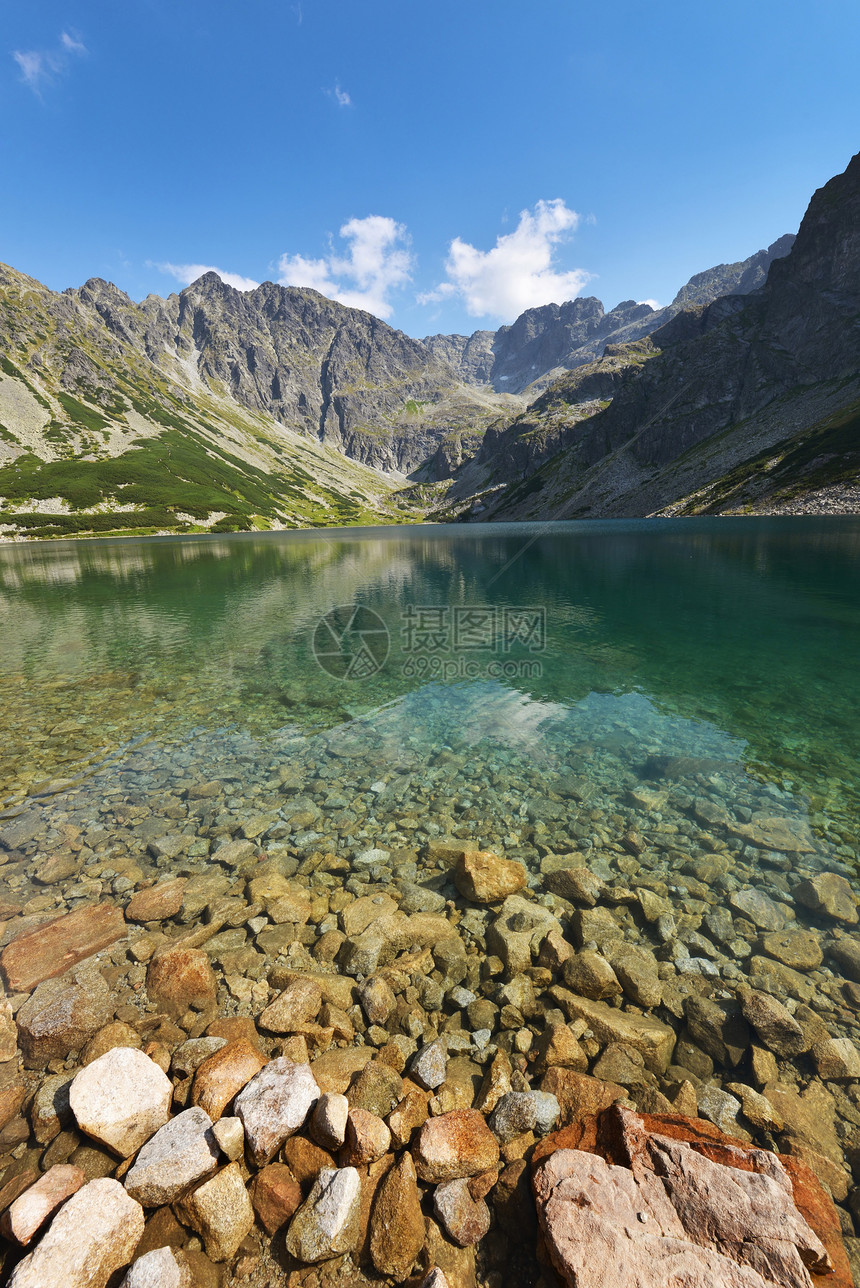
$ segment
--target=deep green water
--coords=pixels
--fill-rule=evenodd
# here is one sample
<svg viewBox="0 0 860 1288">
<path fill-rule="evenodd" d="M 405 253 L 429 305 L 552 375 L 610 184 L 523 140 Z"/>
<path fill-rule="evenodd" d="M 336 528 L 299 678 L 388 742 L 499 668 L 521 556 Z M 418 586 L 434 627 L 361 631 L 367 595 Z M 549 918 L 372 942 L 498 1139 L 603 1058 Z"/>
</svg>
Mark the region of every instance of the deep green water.
<svg viewBox="0 0 860 1288">
<path fill-rule="evenodd" d="M 711 797 L 777 803 L 780 812 L 804 819 L 849 864 L 857 855 L 860 758 L 860 520 L 799 518 L 639 521 L 433 528 L 0 546 L 0 800 L 13 804 L 106 755 L 112 761 L 79 790 L 103 794 L 129 766 L 211 776 L 225 754 L 241 755 L 249 783 L 274 764 L 314 762 L 333 790 L 343 781 L 351 798 L 384 780 L 405 786 L 396 804 L 373 814 L 378 827 L 418 837 L 456 822 L 484 843 L 532 844 L 527 824 L 548 814 L 549 845 L 570 834 L 570 818 L 541 804 L 559 800 L 558 780 L 575 773 L 593 781 L 598 806 L 608 812 L 637 781 L 659 788 L 656 755 L 688 756 L 718 763 L 700 765 Z M 366 642 L 371 661 L 355 679 L 326 673 L 314 656 L 314 634 L 325 613 L 350 604 L 374 611 L 388 632 L 382 633 L 348 637 L 349 658 Z M 544 615 L 545 640 L 504 642 L 505 628 L 528 629 L 524 609 Z M 348 827 L 333 835 L 321 824 L 314 834 L 348 849 Z M 424 767 L 448 761 L 450 771 L 421 780 Z M 454 640 L 454 626 L 471 628 L 468 648 Z M 410 620 L 436 637 L 410 634 Z"/>
</svg>

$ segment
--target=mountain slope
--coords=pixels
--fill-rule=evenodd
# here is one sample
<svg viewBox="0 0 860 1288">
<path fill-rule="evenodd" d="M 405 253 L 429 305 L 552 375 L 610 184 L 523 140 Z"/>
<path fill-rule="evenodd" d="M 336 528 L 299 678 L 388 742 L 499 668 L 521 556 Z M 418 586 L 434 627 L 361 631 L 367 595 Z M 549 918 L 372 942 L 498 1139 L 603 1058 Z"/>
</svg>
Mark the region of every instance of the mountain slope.
<svg viewBox="0 0 860 1288">
<path fill-rule="evenodd" d="M 555 454 L 515 477 L 509 472 L 485 503 L 481 519 L 614 517 L 778 506 L 817 487 L 832 487 L 857 478 L 860 459 L 860 153 L 843 172 L 814 194 L 789 256 L 773 261 L 764 288 L 749 296 L 729 296 L 682 312 L 650 336 L 651 353 L 644 362 L 631 362 L 608 405 L 586 416 L 571 415 Z M 489 454 L 484 466 L 489 478 L 500 463 Z"/>
<path fill-rule="evenodd" d="M 396 521 L 417 517 L 414 508 L 394 496 L 403 474 L 432 454 L 445 434 L 488 424 L 516 400 L 462 387 L 453 372 L 419 344 L 367 314 L 329 301 L 315 292 L 267 284 L 245 295 L 209 274 L 167 301 L 151 295 L 139 305 L 109 283 L 94 278 L 79 289 L 57 294 L 12 269 L 0 266 L 0 518 L 5 532 L 55 536 L 78 532 L 219 530 Z"/>
</svg>

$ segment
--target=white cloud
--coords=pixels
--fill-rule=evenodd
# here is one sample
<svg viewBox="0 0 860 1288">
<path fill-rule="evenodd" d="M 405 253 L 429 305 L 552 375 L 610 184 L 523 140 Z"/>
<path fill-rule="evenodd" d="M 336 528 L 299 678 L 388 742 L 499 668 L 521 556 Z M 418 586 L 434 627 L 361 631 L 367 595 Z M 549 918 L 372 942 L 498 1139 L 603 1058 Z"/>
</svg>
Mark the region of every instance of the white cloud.
<svg viewBox="0 0 860 1288">
<path fill-rule="evenodd" d="M 213 272 L 226 284 L 242 291 L 249 291 L 257 288 L 261 284 L 253 279 L 237 274 L 225 271 L 215 266 L 200 264 L 176 264 L 169 262 L 157 262 L 147 261 L 148 266 L 156 268 L 163 273 L 171 275 L 184 286 L 189 285 L 206 273 Z"/>
<path fill-rule="evenodd" d="M 459 294 L 462 298 L 469 316 L 491 316 L 511 321 L 526 309 L 553 302 L 560 303 L 576 297 L 593 275 L 581 270 L 558 271 L 555 260 L 557 246 L 574 232 L 581 218 L 560 199 L 538 201 L 533 209 L 522 211 L 515 231 L 499 237 L 490 251 L 481 251 L 458 237 L 451 242 L 446 267 L 447 279 L 434 290 L 417 297 L 422 305 Z"/>
<path fill-rule="evenodd" d="M 18 64 L 22 74 L 22 79 L 34 89 L 38 89 L 40 82 L 45 71 L 44 56 L 36 51 L 25 52 L 21 51 L 14 51 L 12 56 Z"/>
<path fill-rule="evenodd" d="M 60 41 L 63 47 L 70 52 L 80 54 L 87 53 L 86 47 L 77 35 L 65 31 L 61 33 Z"/>
<path fill-rule="evenodd" d="M 663 307 L 654 299 L 650 298 L 636 302 L 642 304 L 646 304 L 650 306 L 654 311 L 657 311 Z"/>
<path fill-rule="evenodd" d="M 349 93 L 343 90 L 339 84 L 336 84 L 334 88 L 333 93 L 336 101 L 340 107 L 348 107 L 352 106 L 352 101 Z"/>
<path fill-rule="evenodd" d="M 87 48 L 78 35 L 64 31 L 60 35 L 58 45 L 50 49 L 23 51 L 18 50 L 12 51 L 12 56 L 20 69 L 22 81 L 39 96 L 44 85 L 48 84 L 53 78 L 65 72 L 68 68 L 69 56 L 87 54 Z"/>
<path fill-rule="evenodd" d="M 408 235 L 405 226 L 388 217 L 372 215 L 364 218 L 354 218 L 341 226 L 340 235 L 347 243 L 346 253 L 340 255 L 334 250 L 324 258 L 308 259 L 300 255 L 283 254 L 279 260 L 280 284 L 310 287 L 331 298 L 352 307 L 364 309 L 382 318 L 389 317 L 393 309 L 388 297 L 392 290 L 408 282 L 413 260 L 407 247 Z"/>
</svg>

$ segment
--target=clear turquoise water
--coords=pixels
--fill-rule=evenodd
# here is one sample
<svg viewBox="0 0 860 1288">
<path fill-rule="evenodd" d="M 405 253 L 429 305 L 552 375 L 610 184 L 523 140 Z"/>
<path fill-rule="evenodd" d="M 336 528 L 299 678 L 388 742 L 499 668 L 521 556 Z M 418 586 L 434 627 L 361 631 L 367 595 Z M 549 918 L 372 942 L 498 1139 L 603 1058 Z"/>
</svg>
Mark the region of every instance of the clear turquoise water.
<svg viewBox="0 0 860 1288">
<path fill-rule="evenodd" d="M 138 766 L 140 794 L 169 772 L 206 779 L 229 757 L 240 764 L 237 811 L 282 805 L 263 785 L 272 767 L 299 763 L 352 801 L 377 786 L 375 810 L 345 821 L 333 805 L 310 841 L 349 850 L 353 829 L 411 840 L 456 827 L 505 849 L 570 840 L 573 824 L 558 783 L 572 773 L 590 781 L 595 809 L 607 817 L 637 782 L 655 785 L 647 765 L 660 755 L 699 757 L 709 795 L 752 810 L 770 801 L 785 815 L 809 820 L 834 854 L 851 865 L 857 857 L 860 759 L 860 520 L 803 518 L 686 520 L 428 528 L 0 546 L 0 800 L 14 807 L 28 797 L 68 805 L 69 793 L 38 795 L 107 757 L 109 762 L 72 791 L 95 802 Z M 359 679 L 328 674 L 314 656 L 314 634 L 326 613 L 346 604 L 371 609 L 388 630 L 387 657 L 375 653 Z M 484 639 L 484 648 L 454 646 L 454 610 L 479 610 L 471 626 L 486 633 L 488 614 L 540 609 L 545 619 L 545 647 Z M 411 609 L 440 634 L 433 647 L 416 648 L 405 615 Z"/>
</svg>

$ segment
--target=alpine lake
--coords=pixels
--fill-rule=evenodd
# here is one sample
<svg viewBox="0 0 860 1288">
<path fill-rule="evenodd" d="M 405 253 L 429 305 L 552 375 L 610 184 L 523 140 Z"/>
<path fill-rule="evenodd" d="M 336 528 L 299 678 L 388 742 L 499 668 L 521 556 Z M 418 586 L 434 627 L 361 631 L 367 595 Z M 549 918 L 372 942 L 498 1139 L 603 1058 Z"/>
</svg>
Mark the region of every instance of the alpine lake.
<svg viewBox="0 0 860 1288">
<path fill-rule="evenodd" d="M 135 892 L 182 877 L 184 900 L 164 922 L 130 925 L 130 941 L 109 954 L 126 1015 L 154 1010 L 145 993 L 146 959 L 167 939 L 213 924 L 204 946 L 217 973 L 220 1016 L 257 1016 L 278 992 L 268 978 L 282 968 L 353 976 L 387 969 L 398 1003 L 386 1025 L 368 1025 L 355 1005 L 346 1028 L 316 1040 L 333 1046 L 398 1044 L 404 1058 L 441 1033 L 462 1084 L 476 1087 L 498 1048 L 511 1055 L 516 1089 L 540 1086 L 543 1028 L 563 1020 L 564 957 L 584 951 L 604 955 L 622 983 L 609 1003 L 620 1013 L 653 1015 L 677 1033 L 669 1070 L 656 1074 L 629 1045 L 579 1024 L 588 1072 L 626 1088 L 631 1103 L 658 1111 L 680 1103 L 731 1133 L 802 1154 L 843 1204 L 860 1154 L 860 942 L 857 938 L 860 844 L 860 518 L 720 518 L 341 530 L 0 545 L 0 875 L 3 879 L 1 946 L 68 911 L 104 901 L 126 906 Z M 444 913 L 465 950 L 457 971 L 427 944 L 396 944 L 367 962 L 344 931 L 345 910 L 368 894 L 386 911 Z M 459 853 L 478 849 L 521 864 L 535 917 L 465 897 L 453 880 Z M 748 987 L 777 1000 L 803 1036 L 771 1037 L 753 1024 L 739 1048 L 714 1026 L 712 1005 L 735 1021 Z M 503 959 L 504 938 L 533 935 L 526 966 Z M 307 911 L 290 919 L 288 889 Z"/>
</svg>

